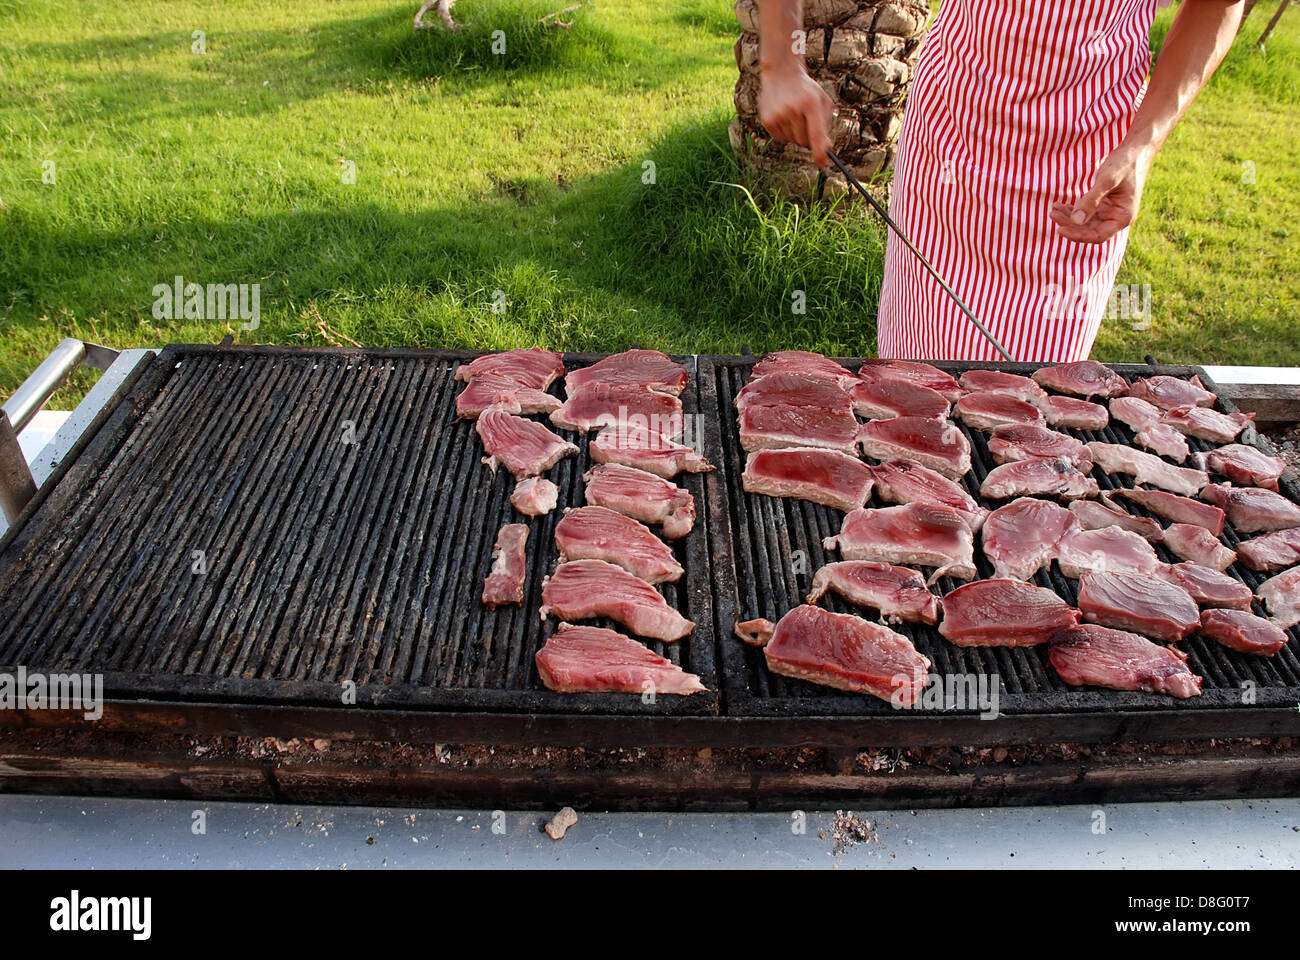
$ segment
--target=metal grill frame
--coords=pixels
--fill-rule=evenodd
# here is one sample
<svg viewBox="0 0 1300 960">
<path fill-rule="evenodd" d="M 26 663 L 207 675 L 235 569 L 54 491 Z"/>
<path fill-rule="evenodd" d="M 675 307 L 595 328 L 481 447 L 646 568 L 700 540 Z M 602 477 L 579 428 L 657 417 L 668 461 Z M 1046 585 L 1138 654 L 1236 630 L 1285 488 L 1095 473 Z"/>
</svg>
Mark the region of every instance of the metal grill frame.
<svg viewBox="0 0 1300 960">
<path fill-rule="evenodd" d="M 813 528 L 820 537 L 838 533 L 842 513 L 806 501 L 744 494 L 739 475 L 745 463 L 734 415 L 734 393 L 744 384 L 757 357 L 700 357 L 701 408 L 720 435 L 709 444 L 726 452 L 707 481 L 716 579 L 719 652 L 727 716 L 741 717 L 852 717 L 864 722 L 911 715 L 920 720 L 934 718 L 934 711 L 899 711 L 877 698 L 846 693 L 769 673 L 761 652 L 733 637 L 732 624 L 763 615 L 773 619 L 803 600 L 792 572 L 773 569 L 772 552 L 802 550 L 824 555 L 822 563 L 840 559 L 804 533 Z M 1202 675 L 1208 664 L 1219 674 L 1225 661 L 1238 669 L 1237 679 L 1255 681 L 1255 703 L 1243 705 L 1241 687 L 1207 689 L 1201 696 L 1183 700 L 1152 694 L 1068 687 L 1054 673 L 1042 648 L 960 648 L 942 639 L 934 628 L 904 623 L 893 627 L 906 635 L 932 660 L 931 674 L 977 673 L 996 674 L 1002 679 L 999 709 L 1011 723 L 1031 715 L 1077 716 L 1094 712 L 1118 716 L 1193 714 L 1204 719 L 1204 736 L 1228 736 L 1230 730 L 1256 729 L 1262 712 L 1295 717 L 1300 703 L 1300 683 L 1269 684 L 1260 674 L 1276 670 L 1270 659 L 1226 650 L 1208 639 L 1193 637 L 1179 645 L 1193 655 L 1188 665 Z M 1149 364 L 1108 364 L 1127 379 L 1161 374 L 1187 378 L 1195 374 L 1215 393 L 1218 387 L 1201 367 Z M 764 585 L 781 596 L 763 610 L 758 584 L 745 585 L 736 553 L 742 549 L 767 563 Z M 994 369 L 1028 376 L 1044 364 L 952 361 L 933 364 L 954 375 L 973 369 Z M 1075 588 L 1053 566 L 1037 575 L 1034 582 L 1075 603 Z M 1300 626 L 1288 631 L 1292 642 L 1279 653 L 1292 676 L 1300 677 Z M 972 442 L 972 459 L 977 465 L 990 466 L 984 435 L 953 420 Z M 1112 421 L 1115 438 L 1087 431 L 1063 430 L 1075 437 L 1131 444 L 1131 430 Z M 835 611 L 862 613 L 856 607 L 828 593 L 821 604 Z M 991 510 L 1007 501 L 983 501 L 978 496 L 978 478 L 971 472 L 962 485 Z M 1300 491 L 1288 475 L 1282 482 L 1282 493 L 1300 503 Z M 769 521 L 763 536 L 753 540 L 747 527 L 756 519 Z M 724 371 L 733 371 L 731 396 L 720 395 L 719 384 Z M 976 557 L 982 579 L 992 572 L 977 544 Z M 1104 487 L 1133 486 L 1128 477 L 1103 479 Z M 1252 589 L 1268 576 L 1242 571 Z M 941 594 L 949 593 L 961 582 L 942 577 Z M 856 371 L 862 358 L 838 358 L 842 364 Z M 805 580 L 821 565 L 809 555 Z M 1235 413 L 1236 407 L 1221 398 L 1218 408 Z M 1214 446 L 1188 437 L 1194 450 Z M 944 714 L 975 716 L 975 710 L 951 710 Z M 1007 689 L 1008 676 L 1024 691 Z M 798 511 L 803 524 L 786 522 Z M 1280 725 L 1294 732 L 1300 721 Z M 1240 442 L 1254 443 L 1253 431 Z"/>
</svg>

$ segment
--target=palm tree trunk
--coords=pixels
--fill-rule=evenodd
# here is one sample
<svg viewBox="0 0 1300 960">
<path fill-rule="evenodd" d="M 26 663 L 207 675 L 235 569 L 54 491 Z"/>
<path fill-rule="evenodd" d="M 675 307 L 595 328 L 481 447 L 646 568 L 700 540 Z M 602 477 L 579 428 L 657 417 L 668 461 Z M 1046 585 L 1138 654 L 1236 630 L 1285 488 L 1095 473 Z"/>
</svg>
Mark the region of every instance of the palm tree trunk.
<svg viewBox="0 0 1300 960">
<path fill-rule="evenodd" d="M 808 71 L 837 104 L 830 136 L 836 153 L 864 182 L 891 168 L 907 94 L 931 12 L 927 0 L 804 0 L 805 51 Z M 770 187 L 797 197 L 812 197 L 818 189 L 818 172 L 806 149 L 771 139 L 758 118 L 758 0 L 740 0 L 734 8 L 743 32 L 734 49 L 740 75 L 733 94 L 737 113 L 728 133 L 735 153 Z M 848 185 L 836 172 L 824 184 L 828 194 L 846 194 Z"/>
</svg>

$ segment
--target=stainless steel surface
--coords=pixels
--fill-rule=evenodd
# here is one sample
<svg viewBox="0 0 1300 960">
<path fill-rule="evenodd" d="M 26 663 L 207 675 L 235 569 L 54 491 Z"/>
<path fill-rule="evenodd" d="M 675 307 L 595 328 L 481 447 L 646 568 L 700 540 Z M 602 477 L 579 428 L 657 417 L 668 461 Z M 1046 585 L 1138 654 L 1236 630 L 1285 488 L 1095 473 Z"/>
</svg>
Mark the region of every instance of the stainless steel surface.
<svg viewBox="0 0 1300 960">
<path fill-rule="evenodd" d="M 865 189 L 856 178 L 832 151 L 827 150 L 827 155 L 848 181 L 876 211 L 898 238 L 913 254 L 927 271 L 985 338 L 999 353 L 1002 358 L 1008 361 L 1015 361 L 1012 356 L 1001 343 L 975 315 L 901 230 L 884 209 Z"/>
<path fill-rule="evenodd" d="M 832 811 L 806 811 L 799 833 L 797 812 L 761 814 L 582 813 L 563 841 L 552 841 L 539 830 L 550 814 L 511 811 L 387 809 L 0 795 L 0 868 L 183 868 L 238 869 L 576 868 L 877 869 L 948 868 L 990 869 L 1061 868 L 1150 869 L 1294 868 L 1300 865 L 1300 799 L 1016 808 L 858 812 L 871 826 L 871 840 L 835 849 Z"/>
<path fill-rule="evenodd" d="M 69 338 L 62 341 L 0 409 L 0 488 L 0 535 L 5 531 L 109 399 L 132 369 L 153 351 L 142 350 L 114 351 L 108 348 Z M 105 372 L 54 437 L 29 464 L 10 433 L 17 434 L 27 425 L 78 364 L 83 362 Z"/>
<path fill-rule="evenodd" d="M 15 520 L 35 494 L 36 488 L 34 480 L 18 441 L 17 433 L 6 412 L 0 410 L 0 511 L 7 525 Z"/>
<path fill-rule="evenodd" d="M 15 431 L 20 432 L 31 418 L 48 400 L 86 356 L 86 344 L 79 340 L 68 338 L 61 341 L 49 355 L 27 378 L 3 405 L 3 412 L 8 415 Z"/>
<path fill-rule="evenodd" d="M 153 355 L 156 351 L 145 349 L 129 349 L 121 351 L 50 440 L 30 462 L 32 473 L 38 488 L 42 485 L 131 372 L 145 359 Z"/>
</svg>

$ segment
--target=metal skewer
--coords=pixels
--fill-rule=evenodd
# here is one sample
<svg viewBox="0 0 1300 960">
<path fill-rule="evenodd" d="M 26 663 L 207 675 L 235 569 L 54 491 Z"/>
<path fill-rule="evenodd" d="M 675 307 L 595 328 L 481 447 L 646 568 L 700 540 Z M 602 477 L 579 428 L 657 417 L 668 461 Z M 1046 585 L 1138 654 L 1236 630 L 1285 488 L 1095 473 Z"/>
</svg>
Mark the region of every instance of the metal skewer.
<svg viewBox="0 0 1300 960">
<path fill-rule="evenodd" d="M 827 155 L 847 180 L 877 212 L 902 243 L 913 253 L 921 264 L 986 339 L 1000 354 L 1007 361 L 1014 363 L 1014 359 L 1001 343 L 975 315 L 901 230 L 888 214 L 884 207 L 872 197 L 855 177 L 832 151 L 827 150 Z"/>
</svg>

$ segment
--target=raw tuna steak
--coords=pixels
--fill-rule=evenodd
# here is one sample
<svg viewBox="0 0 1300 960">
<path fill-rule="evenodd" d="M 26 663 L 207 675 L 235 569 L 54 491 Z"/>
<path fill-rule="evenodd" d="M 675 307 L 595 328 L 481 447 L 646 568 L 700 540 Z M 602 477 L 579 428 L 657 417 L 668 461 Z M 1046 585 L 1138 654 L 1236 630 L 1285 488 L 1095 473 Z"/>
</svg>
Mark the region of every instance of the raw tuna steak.
<svg viewBox="0 0 1300 960">
<path fill-rule="evenodd" d="M 1260 585 L 1256 594 L 1264 603 L 1273 620 L 1279 627 L 1286 629 L 1300 622 L 1300 567 L 1296 567 L 1269 579 Z"/>
<path fill-rule="evenodd" d="M 955 402 L 965 392 L 956 379 L 931 364 L 913 361 L 886 359 L 867 359 L 861 366 L 858 372 L 864 379 L 870 376 L 887 376 L 892 379 L 905 381 L 939 392 L 948 402 Z"/>
<path fill-rule="evenodd" d="M 1195 524 L 1204 527 L 1216 537 L 1222 534 L 1225 524 L 1225 514 L 1223 510 L 1210 504 L 1162 491 L 1118 488 L 1102 495 L 1102 500 L 1116 509 L 1122 509 L 1114 502 L 1120 499 L 1135 503 L 1160 517 L 1173 523 Z"/>
<path fill-rule="evenodd" d="M 1045 399 L 1043 407 L 1047 422 L 1054 427 L 1096 431 L 1104 429 L 1109 424 L 1109 414 L 1106 407 L 1084 400 L 1068 397 L 1050 396 Z"/>
<path fill-rule="evenodd" d="M 1242 609 L 1250 609 L 1252 595 L 1250 589 L 1246 584 L 1224 573 L 1191 561 L 1162 566 L 1156 576 L 1180 587 L 1201 607 L 1220 607 Z"/>
<path fill-rule="evenodd" d="M 858 379 L 853 373 L 839 363 L 820 354 L 803 351 L 790 350 L 770 353 L 761 358 L 755 365 L 752 372 L 751 380 L 772 373 L 790 373 L 817 376 L 835 380 L 846 392 L 850 390 Z"/>
<path fill-rule="evenodd" d="M 750 406 L 788 406 L 811 407 L 820 409 L 849 411 L 853 408 L 850 396 L 839 384 L 839 379 L 804 373 L 777 373 L 766 374 L 752 379 L 737 394 L 735 404 L 737 410 L 743 410 Z"/>
<path fill-rule="evenodd" d="M 1286 467 L 1286 461 L 1270 456 L 1255 447 L 1242 444 L 1230 444 L 1206 453 L 1193 454 L 1193 465 L 1201 469 L 1211 470 L 1228 478 L 1233 484 L 1241 486 L 1255 486 L 1274 491 L 1278 490 L 1278 481 Z"/>
<path fill-rule="evenodd" d="M 1254 420 L 1256 414 L 1224 414 L 1209 408 L 1192 405 L 1186 405 L 1169 409 L 1162 418 L 1163 423 L 1185 434 L 1219 444 L 1231 443 L 1249 423 Z"/>
<path fill-rule="evenodd" d="M 585 497 L 588 504 L 606 507 L 647 524 L 661 524 L 664 538 L 670 540 L 678 539 L 689 533 L 695 522 L 695 506 L 692 494 L 655 475 L 630 467 L 614 464 L 595 466 L 584 475 Z"/>
<path fill-rule="evenodd" d="M 494 608 L 503 605 L 521 605 L 523 598 L 523 589 L 526 573 L 526 543 L 529 531 L 527 525 L 519 523 L 506 525 L 500 528 L 493 553 L 494 563 L 489 574 L 485 580 L 482 601 L 487 607 Z"/>
<path fill-rule="evenodd" d="M 815 603 L 829 590 L 858 606 L 879 610 L 887 621 L 896 620 L 933 624 L 937 622 L 938 599 L 929 591 L 922 576 L 914 570 L 886 563 L 867 561 L 842 561 L 821 566 L 814 577 L 806 603 Z"/>
<path fill-rule="evenodd" d="M 1163 411 L 1144 400 L 1133 397 L 1117 397 L 1110 402 L 1110 414 L 1128 425 L 1135 434 L 1135 441 L 1138 445 L 1159 455 L 1168 457 L 1180 464 L 1188 457 L 1189 449 L 1186 439 L 1179 431 L 1161 422 Z"/>
<path fill-rule="evenodd" d="M 866 455 L 881 460 L 900 458 L 912 460 L 951 479 L 958 480 L 971 469 L 971 454 L 969 441 L 955 425 L 944 419 L 905 416 L 889 419 L 870 421 L 862 426 L 858 438 Z"/>
<path fill-rule="evenodd" d="M 1109 407 L 1111 415 L 1127 425 L 1135 432 L 1160 422 L 1163 412 L 1160 408 L 1142 399 L 1134 397 L 1117 397 L 1111 401 Z"/>
<path fill-rule="evenodd" d="M 741 444 L 746 451 L 792 447 L 819 447 L 836 450 L 849 455 L 856 455 L 859 423 L 850 408 L 831 410 L 819 408 L 792 406 L 749 406 L 740 411 L 738 419 Z"/>
<path fill-rule="evenodd" d="M 876 495 L 884 502 L 898 504 L 918 502 L 937 503 L 952 507 L 964 516 L 973 533 L 978 533 L 990 512 L 978 504 L 960 485 L 938 473 L 907 460 L 887 460 L 876 466 L 869 468 L 874 478 Z"/>
<path fill-rule="evenodd" d="M 837 451 L 814 448 L 789 448 L 791 449 L 757 451 L 749 454 L 742 480 L 744 490 L 749 493 L 803 499 L 847 512 L 864 506 L 872 491 L 873 475 L 871 468 L 857 458 Z"/>
<path fill-rule="evenodd" d="M 578 453 L 577 447 L 559 437 L 539 423 L 512 415 L 495 406 L 483 412 L 476 421 L 476 430 L 488 455 L 483 461 L 495 472 L 498 464 L 504 465 L 508 471 L 518 479 L 541 475 L 561 459 Z"/>
<path fill-rule="evenodd" d="M 866 418 L 880 418 L 885 419 L 908 415 L 937 418 L 947 418 L 950 407 L 948 400 L 941 394 L 927 387 L 891 377 L 886 373 L 876 374 L 864 373 L 860 382 L 855 385 L 851 392 L 852 405 L 857 414 Z"/>
<path fill-rule="evenodd" d="M 1077 579 L 1087 572 L 1115 571 L 1148 575 L 1154 574 L 1162 564 L 1150 543 L 1139 535 L 1113 525 L 1097 530 L 1071 530 L 1062 540 L 1058 548 L 1057 559 L 1063 575 Z"/>
<path fill-rule="evenodd" d="M 1273 656 L 1287 644 L 1288 638 L 1285 632 L 1273 622 L 1257 616 L 1246 610 L 1212 609 L 1202 612 L 1200 634 L 1217 642 L 1223 646 L 1240 652 L 1265 656 Z"/>
<path fill-rule="evenodd" d="M 857 509 L 846 516 L 840 535 L 823 540 L 825 550 L 838 549 L 846 560 L 866 560 L 937 568 L 929 582 L 945 575 L 969 581 L 977 575 L 973 560 L 973 536 L 964 516 L 948 506 L 928 503 L 911 503 L 906 505 L 876 509 Z"/>
<path fill-rule="evenodd" d="M 590 559 L 561 563 L 551 576 L 544 581 L 540 614 L 543 621 L 553 614 L 563 620 L 571 620 L 607 617 L 622 624 L 636 634 L 666 642 L 674 642 L 691 633 L 695 625 L 669 606 L 663 598 L 652 586 L 618 566 L 600 560 Z"/>
<path fill-rule="evenodd" d="M 1160 456 L 1166 457 L 1181 465 L 1189 457 L 1190 449 L 1184 435 L 1167 424 L 1157 423 L 1149 426 L 1137 432 L 1134 438 L 1138 445 Z"/>
<path fill-rule="evenodd" d="M 1228 519 L 1239 533 L 1263 532 L 1300 527 L 1300 507 L 1279 493 L 1255 487 L 1235 487 L 1225 484 L 1212 484 L 1205 487 L 1201 494 L 1204 499 L 1224 510 Z"/>
<path fill-rule="evenodd" d="M 523 386 L 544 391 L 556 380 L 564 375 L 563 355 L 536 347 L 483 355 L 468 364 L 463 364 L 457 368 L 454 380 L 468 382 L 480 374 L 494 374 L 511 380 Z"/>
<path fill-rule="evenodd" d="M 769 621 L 752 621 L 737 626 L 737 634 L 748 643 L 763 646 L 768 668 L 774 673 L 848 691 L 870 694 L 903 707 L 912 706 L 928 682 L 930 661 L 916 650 L 910 640 L 888 628 L 851 615 L 833 613 L 806 603 L 791 610 L 774 627 Z"/>
<path fill-rule="evenodd" d="M 1064 681 L 1072 686 L 1091 685 L 1114 689 L 1167 694 L 1179 698 L 1188 698 L 1200 695 L 1202 680 L 1186 666 L 1187 654 L 1175 648 L 1161 646 L 1140 635 L 1093 625 L 1080 625 L 1060 632 L 1053 639 L 1048 654 L 1050 662 Z"/>
<path fill-rule="evenodd" d="M 1196 602 L 1179 586 L 1154 577 L 1118 572 L 1086 572 L 1080 578 L 1077 600 L 1078 606 L 1087 621 L 1122 630 L 1132 630 L 1165 642 L 1181 640 L 1199 626 L 1200 616 Z"/>
<path fill-rule="evenodd" d="M 1163 541 L 1170 551 L 1182 559 L 1192 561 L 1218 571 L 1223 571 L 1237 559 L 1237 553 L 1226 546 L 1207 529 L 1199 525 L 1174 523 L 1164 531 Z"/>
<path fill-rule="evenodd" d="M 1079 470 L 1068 460 L 1035 459 L 1015 461 L 996 467 L 988 473 L 981 485 L 980 494 L 987 499 L 1007 499 L 1023 496 L 1049 496 L 1070 499 L 1094 497 L 1100 492 L 1097 481 Z"/>
<path fill-rule="evenodd" d="M 1076 517 L 1081 528 L 1087 530 L 1095 530 L 1113 526 L 1135 533 L 1152 543 L 1159 543 L 1163 538 L 1163 529 L 1158 522 L 1149 518 L 1135 516 L 1091 500 L 1077 500 L 1069 503 L 1069 509 Z"/>
<path fill-rule="evenodd" d="M 597 506 L 587 506 L 567 511 L 556 527 L 554 537 L 562 561 L 593 559 L 603 560 L 621 567 L 651 585 L 679 580 L 684 571 L 669 547 L 640 522 L 608 508 Z"/>
<path fill-rule="evenodd" d="M 1205 388 L 1197 375 L 1185 380 L 1170 376 L 1159 375 L 1135 381 L 1129 389 L 1129 395 L 1147 401 L 1160 408 L 1166 410 L 1185 405 L 1212 407 L 1218 398 Z"/>
<path fill-rule="evenodd" d="M 955 415 L 973 429 L 989 431 L 1008 424 L 1023 424 L 1042 425 L 1044 421 L 1044 412 L 1033 404 L 1006 394 L 990 392 L 967 393 L 956 404 Z"/>
<path fill-rule="evenodd" d="M 539 477 L 532 477 L 519 482 L 511 496 L 511 503 L 519 512 L 529 516 L 540 516 L 548 513 L 557 506 L 559 489 L 552 481 Z"/>
<path fill-rule="evenodd" d="M 1137 484 L 1149 484 L 1180 495 L 1193 496 L 1210 481 L 1206 472 L 1175 466 L 1153 455 L 1122 445 L 1094 441 L 1088 444 L 1095 464 L 1108 474 L 1119 473 L 1133 475 Z"/>
<path fill-rule="evenodd" d="M 649 430 L 671 439 L 681 437 L 683 430 L 682 403 L 676 396 L 651 390 L 636 384 L 592 382 L 579 387 L 568 384 L 568 396 L 563 405 L 551 413 L 549 419 L 556 426 L 562 429 L 584 432 L 613 426 Z"/>
<path fill-rule="evenodd" d="M 960 379 L 960 384 L 967 392 L 991 392 L 1004 394 L 1038 406 L 1046 400 L 1047 395 L 1040 385 L 1031 379 L 1023 376 L 992 370 L 970 370 L 963 373 Z"/>
<path fill-rule="evenodd" d="M 495 405 L 512 414 L 526 414 L 549 413 L 562 405 L 559 399 L 541 390 L 523 386 L 507 377 L 495 374 L 485 373 L 474 376 L 456 398 L 457 416 L 461 419 L 476 419 L 484 410 Z"/>
<path fill-rule="evenodd" d="M 566 393 L 572 395 L 575 390 L 591 384 L 639 386 L 656 392 L 679 397 L 689 380 L 687 370 L 664 354 L 653 350 L 635 349 L 606 357 L 592 365 L 569 373 L 565 381 Z"/>
<path fill-rule="evenodd" d="M 959 647 L 994 646 L 1011 647 L 1036 645 L 1047 642 L 1055 633 L 1078 623 L 1081 614 L 1053 592 L 1013 579 L 989 579 L 963 585 L 943 598 L 943 618 L 939 633 Z"/>
<path fill-rule="evenodd" d="M 1256 571 L 1276 572 L 1300 563 L 1300 527 L 1273 532 L 1240 543 L 1238 547 L 1238 555 L 1245 566 Z"/>
<path fill-rule="evenodd" d="M 995 511 L 987 519 L 983 529 L 983 551 L 995 568 L 994 577 L 1027 580 L 1056 556 L 1060 542 L 1077 524 L 1073 513 L 1053 502 L 1031 498 L 1021 498 Z"/>
<path fill-rule="evenodd" d="M 1083 471 L 1090 470 L 1092 465 L 1091 455 L 1085 443 L 1071 436 L 1035 424 L 1012 424 L 998 427 L 992 431 L 988 446 L 995 463 L 1002 464 L 1022 460 L 1050 458 L 1067 461 Z"/>
<path fill-rule="evenodd" d="M 1098 396 L 1105 398 L 1120 396 L 1128 391 L 1128 383 L 1124 378 L 1103 364 L 1089 359 L 1041 368 L 1033 373 L 1032 378 L 1043 387 L 1059 392 L 1087 398 Z"/>
<path fill-rule="evenodd" d="M 667 439 L 657 432 L 645 428 L 615 424 L 600 431 L 588 447 L 593 462 L 622 464 L 649 472 L 666 479 L 672 479 L 680 473 L 703 473 L 714 469 L 707 459 L 689 446 Z"/>
<path fill-rule="evenodd" d="M 548 689 L 561 693 L 606 692 L 640 694 L 650 691 L 656 694 L 688 695 L 706 690 L 698 676 L 688 673 L 635 640 L 615 631 L 602 628 L 561 623 L 535 657 L 539 677 Z"/>
</svg>

